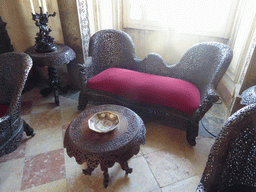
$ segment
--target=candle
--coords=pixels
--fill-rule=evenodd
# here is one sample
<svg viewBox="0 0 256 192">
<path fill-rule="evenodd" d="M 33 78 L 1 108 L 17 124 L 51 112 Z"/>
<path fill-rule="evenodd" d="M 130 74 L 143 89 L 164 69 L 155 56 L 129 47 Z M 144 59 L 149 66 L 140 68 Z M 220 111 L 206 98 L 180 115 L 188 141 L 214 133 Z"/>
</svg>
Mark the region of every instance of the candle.
<svg viewBox="0 0 256 192">
<path fill-rule="evenodd" d="M 32 8 L 32 13 L 35 14 L 34 5 L 33 4 L 33 0 L 30 0 L 31 10 Z"/>
<path fill-rule="evenodd" d="M 44 11 L 45 14 L 47 11 L 46 0 L 42 0 Z"/>
<path fill-rule="evenodd" d="M 39 7 L 42 7 L 41 0 L 38 0 L 39 4 Z"/>
</svg>

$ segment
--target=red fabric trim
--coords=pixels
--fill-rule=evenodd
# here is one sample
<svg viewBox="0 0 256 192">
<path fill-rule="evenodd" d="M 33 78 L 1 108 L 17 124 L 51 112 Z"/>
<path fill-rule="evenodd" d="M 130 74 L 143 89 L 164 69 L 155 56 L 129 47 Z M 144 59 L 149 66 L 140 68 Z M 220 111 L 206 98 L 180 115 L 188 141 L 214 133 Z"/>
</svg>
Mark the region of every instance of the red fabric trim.
<svg viewBox="0 0 256 192">
<path fill-rule="evenodd" d="M 0 105 L 0 118 L 5 115 L 6 112 L 8 108 L 8 105 Z"/>
<path fill-rule="evenodd" d="M 148 74 L 130 70 L 117 68 L 109 68 L 88 80 L 88 88 L 100 90 L 112 93 L 123 97 L 129 99 L 145 103 L 157 104 L 174 108 L 189 114 L 191 114 L 199 107 L 200 103 L 200 93 L 197 87 L 191 83 L 183 80 L 167 77 L 155 75 Z"/>
</svg>

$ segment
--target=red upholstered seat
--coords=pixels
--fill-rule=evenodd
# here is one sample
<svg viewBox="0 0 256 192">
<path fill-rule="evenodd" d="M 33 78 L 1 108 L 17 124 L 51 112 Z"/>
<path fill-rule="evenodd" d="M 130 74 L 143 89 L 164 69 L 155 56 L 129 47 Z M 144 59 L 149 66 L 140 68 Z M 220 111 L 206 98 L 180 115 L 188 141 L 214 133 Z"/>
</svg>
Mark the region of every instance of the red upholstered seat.
<svg viewBox="0 0 256 192">
<path fill-rule="evenodd" d="M 117 68 L 109 68 L 88 80 L 87 85 L 89 89 L 94 89 L 109 92 L 128 99 L 146 103 L 156 104 L 171 107 L 177 109 L 186 113 L 191 114 L 199 107 L 200 103 L 200 93 L 197 87 L 191 83 L 183 80 L 167 77 L 143 73 L 135 71 L 125 69 Z"/>
<path fill-rule="evenodd" d="M 5 115 L 6 112 L 8 108 L 8 105 L 0 105 L 0 118 Z"/>
</svg>

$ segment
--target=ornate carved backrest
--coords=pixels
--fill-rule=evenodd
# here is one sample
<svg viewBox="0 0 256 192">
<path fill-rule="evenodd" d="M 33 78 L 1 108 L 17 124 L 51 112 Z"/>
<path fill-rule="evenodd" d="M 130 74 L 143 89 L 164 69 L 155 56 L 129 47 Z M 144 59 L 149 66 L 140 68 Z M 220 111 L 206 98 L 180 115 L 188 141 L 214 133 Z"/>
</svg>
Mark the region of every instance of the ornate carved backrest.
<svg viewBox="0 0 256 192">
<path fill-rule="evenodd" d="M 232 50 L 230 47 L 224 44 L 215 42 L 208 42 L 206 43 L 201 43 L 193 46 L 189 49 L 186 52 L 177 64 L 169 66 L 165 63 L 159 55 L 155 54 L 151 54 L 146 58 L 148 63 L 146 68 L 148 73 L 166 76 L 172 77 L 185 80 L 191 82 L 199 88 L 201 95 L 201 99 L 206 94 L 207 89 L 216 89 L 219 82 L 225 73 L 231 61 L 233 55 Z"/>
<path fill-rule="evenodd" d="M 200 90 L 201 94 L 206 94 L 206 90 L 210 88 L 215 89 L 228 68 L 230 63 L 232 59 L 233 54 L 232 49 L 228 46 L 224 44 L 215 42 L 208 42 L 206 43 L 201 43 L 196 45 L 192 47 L 188 50 L 177 64 L 173 66 L 173 69 L 177 75 L 177 78 L 180 78 L 190 82 L 197 86 Z"/>
<path fill-rule="evenodd" d="M 206 191 L 209 192 L 221 191 L 233 185 L 245 185 L 251 187 L 256 187 L 256 104 L 252 104 L 241 109 L 228 118 L 216 140 L 210 152 L 208 160 L 203 174 L 199 185 L 197 191 L 198 192 Z"/>
<path fill-rule="evenodd" d="M 135 61 L 136 57 L 135 52 L 134 45 L 131 38 L 125 33 L 121 31 L 111 30 L 103 30 L 96 33 L 90 38 L 89 49 L 89 56 L 91 56 L 94 67 L 94 72 L 95 70 L 96 74 L 108 68 L 113 67 L 117 67 L 122 68 L 131 69 L 135 70 L 137 66 L 135 65 Z"/>
<path fill-rule="evenodd" d="M 31 69 L 32 65 L 32 61 L 30 57 L 26 54 L 22 53 L 16 53 L 8 52 L 10 53 L 6 53 L 0 54 L 0 104 L 8 104 L 11 102 L 12 98 L 20 96 L 22 91 L 30 69 Z"/>
</svg>

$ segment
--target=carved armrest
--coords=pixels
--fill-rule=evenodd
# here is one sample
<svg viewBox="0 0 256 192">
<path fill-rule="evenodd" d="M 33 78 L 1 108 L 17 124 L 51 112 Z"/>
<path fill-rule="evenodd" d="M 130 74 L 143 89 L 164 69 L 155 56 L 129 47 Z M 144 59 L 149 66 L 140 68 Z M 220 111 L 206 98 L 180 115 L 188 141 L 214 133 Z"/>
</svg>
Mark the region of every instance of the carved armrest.
<svg viewBox="0 0 256 192">
<path fill-rule="evenodd" d="M 89 79 L 95 75 L 93 69 L 93 65 L 92 58 L 90 57 L 88 57 L 85 62 L 86 63 L 79 63 L 77 64 L 80 74 L 80 80 L 82 84 L 83 89 L 86 89 L 86 84 L 88 79 Z"/>
<path fill-rule="evenodd" d="M 218 101 L 219 99 L 219 95 L 214 91 L 216 90 L 211 89 L 209 90 L 208 91 L 208 92 L 206 96 L 206 98 L 207 102 L 211 102 L 214 103 Z"/>
<path fill-rule="evenodd" d="M 213 89 L 209 89 L 203 99 L 201 99 L 201 103 L 199 107 L 196 111 L 196 116 L 198 116 L 199 120 L 203 117 L 206 112 L 211 108 L 213 104 L 219 100 L 219 96 Z"/>
</svg>

